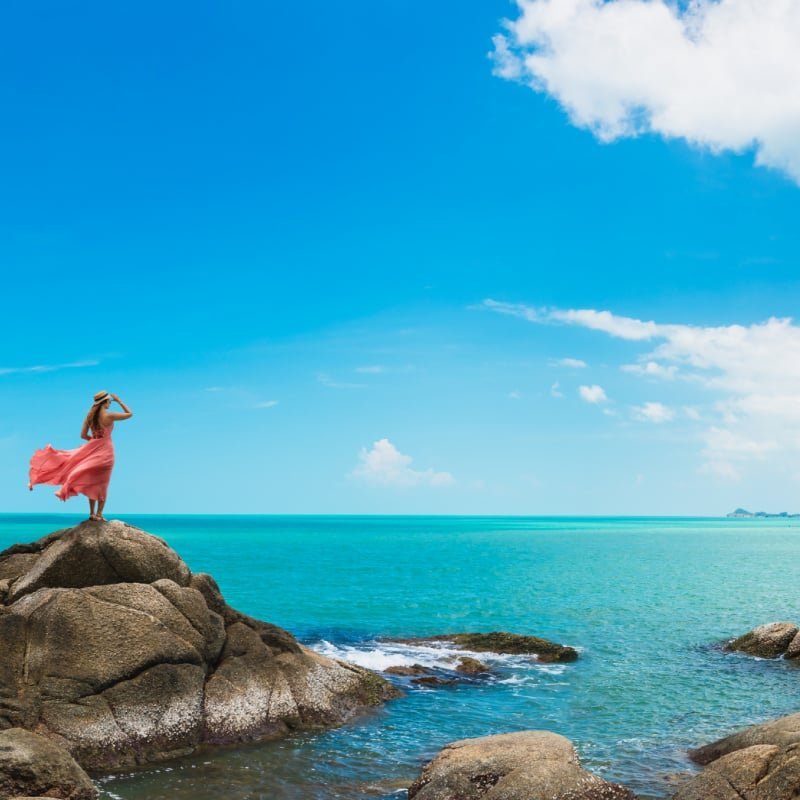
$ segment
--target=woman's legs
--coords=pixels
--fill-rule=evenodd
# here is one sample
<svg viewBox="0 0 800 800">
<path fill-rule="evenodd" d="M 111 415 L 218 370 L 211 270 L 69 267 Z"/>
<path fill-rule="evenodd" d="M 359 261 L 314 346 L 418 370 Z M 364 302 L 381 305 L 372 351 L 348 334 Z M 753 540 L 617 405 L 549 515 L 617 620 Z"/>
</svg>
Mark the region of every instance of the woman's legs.
<svg viewBox="0 0 800 800">
<path fill-rule="evenodd" d="M 104 520 L 103 511 L 106 502 L 105 498 L 97 501 L 97 511 L 96 518 L 100 520 Z"/>
<path fill-rule="evenodd" d="M 89 498 L 89 502 L 90 514 L 89 518 L 91 519 L 95 519 L 96 518 L 95 511 L 95 505 L 96 501 L 93 499 Z"/>
</svg>

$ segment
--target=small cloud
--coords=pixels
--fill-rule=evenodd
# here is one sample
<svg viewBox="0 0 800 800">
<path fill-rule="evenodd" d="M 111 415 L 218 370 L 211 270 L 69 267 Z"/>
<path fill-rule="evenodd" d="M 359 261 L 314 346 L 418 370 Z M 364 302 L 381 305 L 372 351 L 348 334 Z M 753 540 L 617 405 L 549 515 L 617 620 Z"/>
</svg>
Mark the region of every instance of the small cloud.
<svg viewBox="0 0 800 800">
<path fill-rule="evenodd" d="M 630 373 L 646 377 L 658 378 L 668 380 L 673 380 L 678 370 L 677 366 L 672 365 L 666 366 L 654 361 L 649 361 L 642 364 L 627 364 L 621 366 L 621 370 Z"/>
<path fill-rule="evenodd" d="M 604 408 L 603 407 L 602 412 L 605 416 L 614 417 L 618 416 L 618 414 L 616 410 L 609 408 Z"/>
<path fill-rule="evenodd" d="M 67 369 L 77 369 L 98 366 L 101 362 L 97 360 L 83 360 L 78 361 L 52 365 L 43 364 L 21 367 L 10 367 L 0 368 L 0 376 L 16 374 L 28 374 L 47 373 Z"/>
<path fill-rule="evenodd" d="M 521 398 L 521 393 L 515 390 L 513 391 L 512 391 L 508 394 L 508 398 L 514 400 L 520 400 Z"/>
<path fill-rule="evenodd" d="M 366 384 L 336 381 L 331 376 L 326 373 L 319 373 L 317 376 L 317 380 L 323 385 L 329 388 L 350 390 L 353 389 L 362 389 L 366 388 Z"/>
<path fill-rule="evenodd" d="M 706 474 L 734 482 L 741 481 L 741 476 L 737 469 L 729 462 L 724 460 L 711 460 L 701 465 L 700 470 L 701 474 Z"/>
<path fill-rule="evenodd" d="M 548 362 L 550 366 L 557 367 L 563 367 L 575 369 L 582 369 L 588 367 L 588 364 L 584 361 L 580 359 L 570 358 L 563 358 L 561 359 L 552 359 Z"/>
<path fill-rule="evenodd" d="M 401 453 L 386 437 L 375 442 L 370 451 L 363 447 L 359 453 L 359 462 L 350 475 L 369 484 L 395 488 L 408 488 L 423 486 L 442 488 L 455 485 L 456 481 L 449 472 L 438 472 L 431 469 L 425 470 L 416 470 L 411 467 L 412 457 Z"/>
<path fill-rule="evenodd" d="M 224 387 L 215 386 L 211 386 L 213 387 L 207 387 L 204 391 L 211 393 L 216 393 L 224 391 Z"/>
<path fill-rule="evenodd" d="M 267 409 L 275 407 L 279 404 L 279 400 L 266 400 L 264 401 L 260 401 L 255 403 L 253 407 L 257 409 Z"/>
<path fill-rule="evenodd" d="M 634 482 L 634 486 L 641 486 L 645 481 L 645 477 L 643 474 L 639 473 L 635 476 Z"/>
<path fill-rule="evenodd" d="M 552 384 L 550 391 L 551 396 L 557 398 L 563 398 L 564 396 L 563 392 L 561 391 L 559 382 L 557 381 Z"/>
<path fill-rule="evenodd" d="M 658 424 L 664 423 L 670 421 L 674 418 L 675 414 L 674 410 L 658 402 L 647 402 L 640 406 L 634 406 L 632 410 L 633 418 L 640 421 Z"/>
<path fill-rule="evenodd" d="M 378 374 L 382 373 L 386 371 L 384 366 L 380 365 L 369 365 L 355 368 L 355 372 L 362 374 Z"/>
<path fill-rule="evenodd" d="M 587 386 L 582 384 L 579 388 L 579 396 L 585 401 L 592 404 L 597 404 L 607 402 L 608 398 L 603 388 L 598 385 Z"/>
<path fill-rule="evenodd" d="M 697 421 L 699 421 L 701 418 L 700 412 L 696 408 L 689 406 L 683 406 L 682 410 L 685 416 L 690 419 Z"/>
</svg>

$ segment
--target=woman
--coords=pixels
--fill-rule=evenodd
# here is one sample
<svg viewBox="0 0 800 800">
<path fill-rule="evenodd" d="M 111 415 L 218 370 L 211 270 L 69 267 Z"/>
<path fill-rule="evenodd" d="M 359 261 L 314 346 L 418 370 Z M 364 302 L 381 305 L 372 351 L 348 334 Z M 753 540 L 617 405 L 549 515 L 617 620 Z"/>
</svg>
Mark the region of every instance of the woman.
<svg viewBox="0 0 800 800">
<path fill-rule="evenodd" d="M 131 418 L 134 414 L 116 395 L 103 391 L 94 395 L 94 401 L 84 421 L 81 435 L 88 443 L 74 450 L 56 450 L 50 445 L 35 452 L 30 462 L 29 485 L 31 491 L 36 483 L 62 486 L 55 494 L 62 502 L 79 493 L 89 497 L 90 519 L 102 521 L 109 483 L 114 463 L 114 452 L 111 434 L 115 422 Z M 113 412 L 108 411 L 112 401 L 118 402 L 123 412 Z"/>
</svg>

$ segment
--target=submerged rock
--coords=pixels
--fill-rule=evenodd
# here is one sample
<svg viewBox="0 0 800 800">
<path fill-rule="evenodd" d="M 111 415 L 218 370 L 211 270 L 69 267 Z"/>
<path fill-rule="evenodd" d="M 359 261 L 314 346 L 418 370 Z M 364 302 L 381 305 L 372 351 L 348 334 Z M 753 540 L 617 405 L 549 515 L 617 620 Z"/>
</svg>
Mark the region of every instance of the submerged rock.
<svg viewBox="0 0 800 800">
<path fill-rule="evenodd" d="M 85 522 L 75 528 L 59 531 L 29 545 L 17 545 L 0 554 L 0 575 L 9 582 L 5 604 L 0 609 L 0 728 L 20 727 L 42 733 L 64 743 L 82 766 L 95 770 L 140 764 L 191 752 L 200 744 L 225 744 L 282 734 L 289 729 L 340 724 L 364 708 L 398 694 L 386 681 L 366 669 L 324 657 L 300 645 L 285 629 L 250 618 L 227 605 L 211 575 L 194 574 L 164 541 L 121 522 Z"/>
<path fill-rule="evenodd" d="M 412 645 L 428 642 L 449 642 L 461 648 L 476 652 L 487 652 L 500 654 L 535 655 L 539 661 L 550 663 L 575 661 L 578 657 L 578 653 L 574 648 L 549 641 L 539 637 L 500 632 L 488 633 L 457 633 L 398 640 L 392 640 Z"/>
<path fill-rule="evenodd" d="M 759 626 L 745 634 L 727 643 L 724 648 L 729 651 L 739 651 L 758 657 L 770 659 L 779 657 L 789 650 L 798 633 L 798 626 L 791 622 L 774 622 Z M 793 649 L 791 657 L 800 656 L 800 641 Z"/>
<path fill-rule="evenodd" d="M 409 800 L 635 800 L 635 795 L 623 787 L 606 781 L 581 768 L 574 747 L 567 738 L 545 731 L 526 731 L 458 741 L 446 746 L 424 769 L 408 790 Z"/>
<path fill-rule="evenodd" d="M 5 798 L 39 797 L 58 798 L 62 800 L 95 800 L 99 793 L 86 773 L 64 749 L 40 735 L 18 728 L 13 728 L 0 732 L 0 797 Z"/>
<path fill-rule="evenodd" d="M 457 684 L 460 681 L 456 678 L 451 678 L 432 675 L 427 675 L 411 679 L 412 684 L 432 686 L 448 686 Z"/>
</svg>

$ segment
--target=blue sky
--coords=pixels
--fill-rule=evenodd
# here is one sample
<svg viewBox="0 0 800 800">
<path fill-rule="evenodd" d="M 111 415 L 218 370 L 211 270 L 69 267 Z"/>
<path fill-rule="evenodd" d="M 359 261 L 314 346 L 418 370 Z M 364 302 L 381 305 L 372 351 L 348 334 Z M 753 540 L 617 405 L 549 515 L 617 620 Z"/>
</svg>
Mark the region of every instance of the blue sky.
<svg viewBox="0 0 800 800">
<path fill-rule="evenodd" d="M 284 513 L 719 514 L 739 505 L 800 511 L 800 334 L 793 322 L 767 323 L 797 315 L 800 191 L 793 131 L 797 81 L 786 88 L 785 121 L 746 87 L 737 90 L 746 124 L 703 96 L 710 62 L 731 73 L 754 68 L 726 45 L 735 35 L 707 16 L 704 60 L 676 32 L 673 53 L 647 49 L 617 56 L 580 47 L 583 28 L 617 4 L 580 0 L 312 3 L 143 3 L 130 7 L 34 3 L 5 10 L 2 30 L 0 240 L 4 285 L 0 371 L 0 508 L 9 511 L 84 510 L 80 499 L 62 506 L 47 487 L 25 491 L 29 454 L 44 443 L 73 448 L 92 393 L 104 388 L 120 394 L 137 414 L 115 433 L 117 456 L 108 513 Z M 621 86 L 619 75 L 647 75 L 650 58 L 697 71 L 696 91 L 679 93 L 661 77 Z M 797 72 L 797 56 L 764 67 L 764 80 Z M 753 27 L 739 0 L 721 0 L 732 22 Z M 798 21 L 771 18 L 767 2 L 763 36 Z M 610 30 L 637 32 L 638 19 L 616 18 Z M 567 9 L 570 25 L 547 16 Z"/>
</svg>

